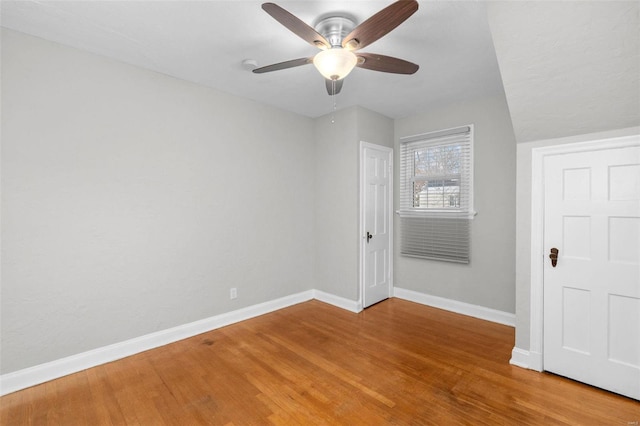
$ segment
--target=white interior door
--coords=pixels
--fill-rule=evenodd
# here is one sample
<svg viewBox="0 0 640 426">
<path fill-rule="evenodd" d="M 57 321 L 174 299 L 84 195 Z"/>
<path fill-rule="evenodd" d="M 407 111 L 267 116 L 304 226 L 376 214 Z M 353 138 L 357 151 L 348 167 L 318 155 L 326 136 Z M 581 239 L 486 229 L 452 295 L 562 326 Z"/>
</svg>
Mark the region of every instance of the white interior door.
<svg viewBox="0 0 640 426">
<path fill-rule="evenodd" d="M 543 361 L 546 370 L 640 400 L 640 146 L 547 156 L 544 161 L 544 242 L 546 259 L 544 269 L 544 338 Z M 552 248 L 558 248 L 557 266 L 553 267 L 549 255 Z"/>
<path fill-rule="evenodd" d="M 392 174 L 392 149 L 362 142 L 361 147 L 361 258 L 361 271 L 363 306 L 367 307 L 390 297 L 391 287 L 391 244 Z"/>
</svg>

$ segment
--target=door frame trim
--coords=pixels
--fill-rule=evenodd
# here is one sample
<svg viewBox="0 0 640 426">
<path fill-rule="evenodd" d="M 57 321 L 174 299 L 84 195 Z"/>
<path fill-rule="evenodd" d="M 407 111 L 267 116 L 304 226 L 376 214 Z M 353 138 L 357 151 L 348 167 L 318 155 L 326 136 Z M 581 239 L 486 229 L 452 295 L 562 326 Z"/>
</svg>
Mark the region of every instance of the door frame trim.
<svg viewBox="0 0 640 426">
<path fill-rule="evenodd" d="M 531 214 L 530 303 L 529 321 L 530 325 L 530 344 L 529 348 L 530 358 L 529 368 L 538 371 L 544 371 L 543 359 L 544 299 L 543 289 L 544 285 L 544 261 L 546 260 L 544 246 L 544 162 L 546 157 L 558 155 L 605 150 L 635 146 L 639 146 L 640 140 L 638 135 L 627 136 L 541 147 L 532 149 Z"/>
<path fill-rule="evenodd" d="M 358 272 L 359 278 L 359 304 L 364 310 L 364 264 L 365 246 L 364 239 L 366 238 L 364 228 L 365 216 L 364 199 L 366 179 L 364 175 L 365 171 L 364 162 L 364 152 L 366 148 L 381 150 L 389 152 L 389 174 L 388 211 L 389 246 L 388 254 L 389 274 L 389 284 L 388 293 L 391 298 L 393 294 L 393 248 L 394 244 L 393 233 L 393 199 L 394 189 L 393 185 L 394 157 L 394 149 L 387 146 L 374 144 L 363 141 L 360 141 L 359 152 L 359 223 L 358 227 L 359 251 L 359 267 Z"/>
</svg>

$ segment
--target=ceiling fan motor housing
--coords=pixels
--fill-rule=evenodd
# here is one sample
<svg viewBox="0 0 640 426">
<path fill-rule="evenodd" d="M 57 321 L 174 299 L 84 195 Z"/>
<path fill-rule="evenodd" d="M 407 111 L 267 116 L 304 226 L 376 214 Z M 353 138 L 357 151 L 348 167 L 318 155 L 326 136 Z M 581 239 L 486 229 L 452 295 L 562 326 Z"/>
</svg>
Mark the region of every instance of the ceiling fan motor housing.
<svg viewBox="0 0 640 426">
<path fill-rule="evenodd" d="M 344 38 L 356 27 L 355 21 L 345 16 L 331 16 L 322 19 L 317 22 L 314 29 L 326 39 L 330 43 L 332 47 L 340 47 Z"/>
</svg>

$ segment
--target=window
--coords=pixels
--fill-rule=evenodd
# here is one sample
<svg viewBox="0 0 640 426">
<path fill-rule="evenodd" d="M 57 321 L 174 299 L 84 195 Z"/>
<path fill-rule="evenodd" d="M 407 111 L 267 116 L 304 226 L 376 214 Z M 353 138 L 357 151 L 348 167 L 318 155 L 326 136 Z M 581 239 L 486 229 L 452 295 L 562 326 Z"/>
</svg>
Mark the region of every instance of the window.
<svg viewBox="0 0 640 426">
<path fill-rule="evenodd" d="M 401 138 L 400 193 L 400 201 L 401 255 L 464 263 L 469 263 L 470 229 L 470 220 L 473 215 L 472 149 L 473 129 L 472 125 L 403 138 Z"/>
</svg>

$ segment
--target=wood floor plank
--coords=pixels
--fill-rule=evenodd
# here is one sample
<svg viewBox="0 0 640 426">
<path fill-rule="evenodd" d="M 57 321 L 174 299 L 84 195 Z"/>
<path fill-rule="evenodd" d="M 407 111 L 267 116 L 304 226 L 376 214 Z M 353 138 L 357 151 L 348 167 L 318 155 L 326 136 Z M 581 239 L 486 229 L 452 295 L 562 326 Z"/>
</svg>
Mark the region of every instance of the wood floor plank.
<svg viewBox="0 0 640 426">
<path fill-rule="evenodd" d="M 550 374 L 535 372 L 508 365 L 514 342 L 513 328 L 397 299 L 390 299 L 357 314 L 316 301 L 307 302 L 4 396 L 0 400 L 0 425 L 327 425 L 342 424 L 349 425 L 633 425 L 640 420 L 640 402 Z"/>
</svg>

